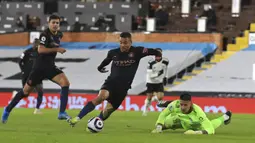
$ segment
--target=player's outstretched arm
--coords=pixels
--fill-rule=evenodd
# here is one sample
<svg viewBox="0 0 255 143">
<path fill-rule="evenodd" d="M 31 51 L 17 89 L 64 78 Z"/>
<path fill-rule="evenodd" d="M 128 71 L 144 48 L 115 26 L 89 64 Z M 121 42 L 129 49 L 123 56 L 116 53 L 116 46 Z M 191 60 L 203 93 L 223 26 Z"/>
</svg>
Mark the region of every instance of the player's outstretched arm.
<svg viewBox="0 0 255 143">
<path fill-rule="evenodd" d="M 138 49 L 140 54 L 141 54 L 141 58 L 146 57 L 144 56 L 149 56 L 153 55 L 159 57 L 163 56 L 162 55 L 162 53 L 155 49 L 150 48 L 138 47 L 136 48 Z"/>
<path fill-rule="evenodd" d="M 98 71 L 102 72 L 105 73 L 103 72 L 107 72 L 109 71 L 105 70 L 105 66 L 109 65 L 112 60 L 112 53 L 113 52 L 109 51 L 106 58 L 104 59 L 98 67 Z"/>
<path fill-rule="evenodd" d="M 156 122 L 156 128 L 151 132 L 154 133 L 161 133 L 163 128 L 166 117 L 170 114 L 171 114 L 171 111 L 167 108 L 165 108 L 160 114 Z"/>
</svg>

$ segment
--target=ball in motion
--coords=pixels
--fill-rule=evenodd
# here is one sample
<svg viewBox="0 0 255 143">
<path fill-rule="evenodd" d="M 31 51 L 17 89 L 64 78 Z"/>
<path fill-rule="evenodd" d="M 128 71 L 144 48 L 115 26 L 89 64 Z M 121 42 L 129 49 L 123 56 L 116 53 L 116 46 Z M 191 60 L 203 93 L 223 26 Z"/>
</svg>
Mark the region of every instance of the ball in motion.
<svg viewBox="0 0 255 143">
<path fill-rule="evenodd" d="M 104 126 L 104 124 L 102 120 L 98 117 L 94 117 L 88 120 L 88 124 L 87 127 L 88 125 L 88 130 L 93 133 L 97 133 L 101 131 L 102 131 L 102 130 Z"/>
</svg>

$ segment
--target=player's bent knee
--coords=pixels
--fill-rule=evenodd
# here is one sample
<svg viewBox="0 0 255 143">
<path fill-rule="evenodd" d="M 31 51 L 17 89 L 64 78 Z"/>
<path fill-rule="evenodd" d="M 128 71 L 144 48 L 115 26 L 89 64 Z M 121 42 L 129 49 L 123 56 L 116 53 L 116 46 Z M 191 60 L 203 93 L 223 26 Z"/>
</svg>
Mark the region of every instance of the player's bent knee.
<svg viewBox="0 0 255 143">
<path fill-rule="evenodd" d="M 64 76 L 64 78 L 63 76 L 60 82 L 60 86 L 62 87 L 65 87 L 70 86 L 70 83 L 68 79 Z"/>
<path fill-rule="evenodd" d="M 164 94 L 165 93 L 159 92 L 157 95 L 158 100 L 163 100 Z"/>
<path fill-rule="evenodd" d="M 23 89 L 23 91 L 24 95 L 28 96 L 32 91 L 34 88 L 35 87 L 30 86 L 27 84 L 26 84 Z"/>
<path fill-rule="evenodd" d="M 153 95 L 152 93 L 147 93 L 147 99 L 150 100 L 152 99 Z"/>
<path fill-rule="evenodd" d="M 101 103 L 109 97 L 109 91 L 107 90 L 100 90 L 99 94 L 98 95 L 92 102 L 96 105 L 100 104 Z"/>
<path fill-rule="evenodd" d="M 68 79 L 65 75 L 66 74 L 62 73 L 57 75 L 53 78 L 52 77 L 52 81 L 53 81 L 59 85 L 59 86 L 64 87 L 70 86 L 70 83 Z"/>
<path fill-rule="evenodd" d="M 99 96 L 102 100 L 106 100 L 109 96 L 109 91 L 107 90 L 100 90 L 100 93 L 99 91 L 98 98 Z"/>
</svg>

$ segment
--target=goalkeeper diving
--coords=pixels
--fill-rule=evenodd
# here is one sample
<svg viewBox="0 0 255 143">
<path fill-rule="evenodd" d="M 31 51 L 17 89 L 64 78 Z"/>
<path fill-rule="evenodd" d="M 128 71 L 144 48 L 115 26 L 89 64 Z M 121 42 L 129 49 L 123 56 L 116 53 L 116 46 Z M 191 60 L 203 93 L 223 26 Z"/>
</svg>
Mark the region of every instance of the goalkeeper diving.
<svg viewBox="0 0 255 143">
<path fill-rule="evenodd" d="M 223 115 L 215 119 L 211 120 L 208 119 L 206 115 L 200 107 L 192 102 L 191 95 L 187 93 L 185 93 L 180 96 L 180 100 L 175 100 L 168 104 L 166 108 L 161 112 L 156 122 L 156 128 L 151 132 L 154 133 L 159 133 L 163 132 L 163 130 L 170 129 L 174 130 L 177 129 L 183 129 L 185 130 L 184 134 L 215 134 L 215 129 L 216 129 L 223 124 L 225 124 L 226 125 L 230 123 L 232 114 L 229 110 Z"/>
</svg>

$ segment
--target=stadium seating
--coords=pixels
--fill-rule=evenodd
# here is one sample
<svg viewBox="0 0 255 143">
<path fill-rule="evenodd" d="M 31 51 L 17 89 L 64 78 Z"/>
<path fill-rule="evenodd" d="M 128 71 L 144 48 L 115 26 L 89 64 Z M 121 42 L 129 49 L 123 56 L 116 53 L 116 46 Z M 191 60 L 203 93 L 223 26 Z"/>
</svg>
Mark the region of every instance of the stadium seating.
<svg viewBox="0 0 255 143">
<path fill-rule="evenodd" d="M 250 46 L 250 47 L 242 51 L 238 52 L 229 58 L 213 66 L 209 69 L 203 72 L 189 80 L 177 86 L 171 88 L 168 90 L 172 92 L 179 91 L 203 92 L 224 92 L 233 93 L 231 92 L 238 93 L 254 93 L 255 91 L 255 83 L 252 79 L 253 66 L 254 62 L 254 46 Z"/>
</svg>

